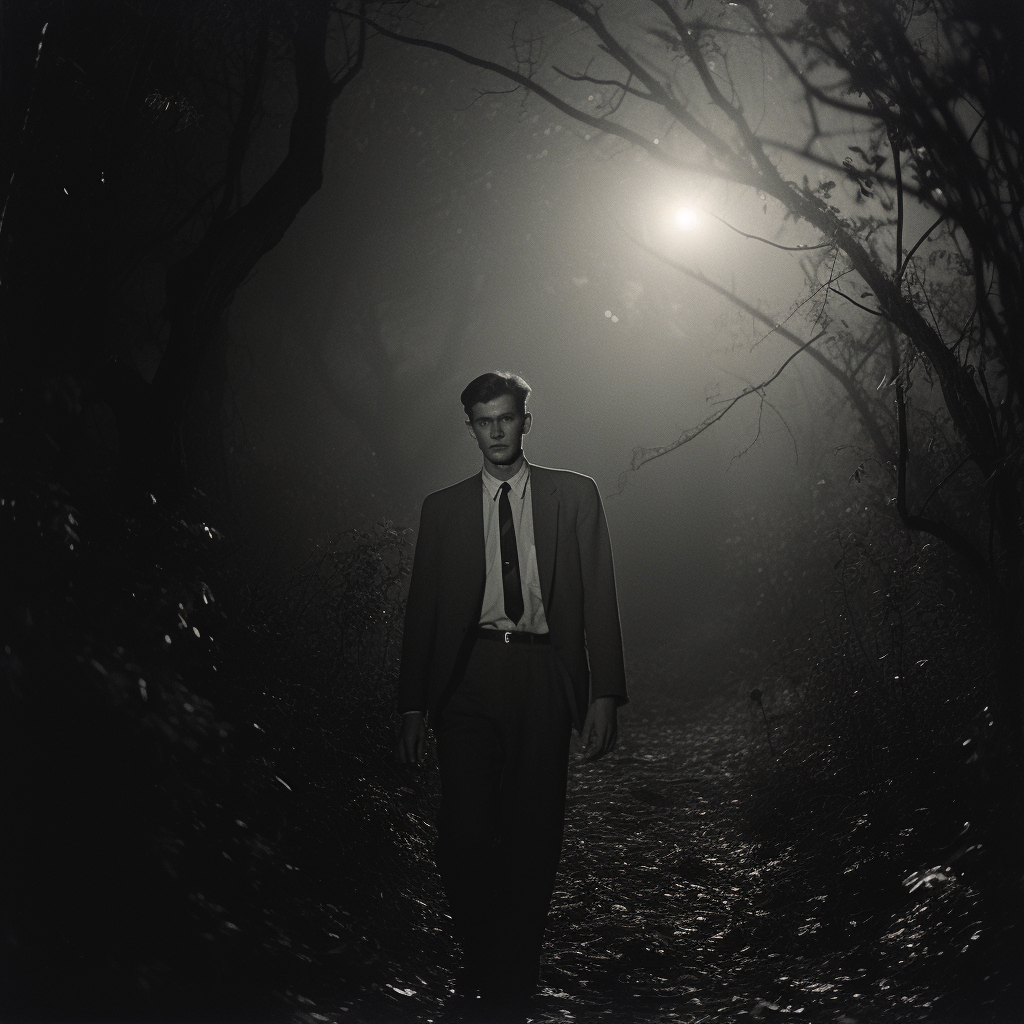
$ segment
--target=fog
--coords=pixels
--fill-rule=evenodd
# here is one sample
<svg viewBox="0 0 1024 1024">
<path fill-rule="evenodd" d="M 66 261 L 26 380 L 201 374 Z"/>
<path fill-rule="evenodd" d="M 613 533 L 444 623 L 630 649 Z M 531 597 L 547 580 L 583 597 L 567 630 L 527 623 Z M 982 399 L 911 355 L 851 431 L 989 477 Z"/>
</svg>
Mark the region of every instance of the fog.
<svg viewBox="0 0 1024 1024">
<path fill-rule="evenodd" d="M 425 56 L 382 42 L 363 83 L 344 95 L 334 114 L 323 188 L 235 300 L 229 320 L 239 416 L 256 463 L 319 481 L 299 507 L 275 498 L 272 482 L 254 515 L 263 539 L 290 538 L 276 550 L 289 555 L 340 530 L 385 518 L 414 529 L 423 495 L 479 470 L 480 456 L 466 428 L 458 396 L 468 380 L 489 369 L 513 369 L 531 383 L 534 425 L 525 450 L 533 462 L 590 474 L 603 492 L 613 541 L 627 648 L 717 635 L 726 540 L 749 510 L 774 510 L 807 501 L 824 468 L 833 473 L 832 449 L 844 441 L 827 385 L 812 362 L 798 359 L 768 393 L 772 408 L 751 395 L 705 435 L 634 472 L 627 472 L 634 446 L 665 444 L 704 419 L 718 402 L 769 376 L 794 349 L 718 296 L 640 249 L 638 239 L 700 270 L 784 322 L 806 290 L 798 256 L 740 236 L 714 218 L 752 232 L 778 232 L 778 215 L 746 188 L 700 177 L 672 175 L 613 139 L 593 138 L 535 97 L 479 94 L 494 82 L 448 57 Z M 680 227 L 675 217 L 681 207 L 695 209 L 695 224 Z M 802 311 L 789 324 L 802 330 Z"/>
<path fill-rule="evenodd" d="M 473 873 L 495 849 L 562 849 L 533 1020 L 754 1020 L 792 1012 L 813 1020 L 1020 1021 L 1022 490 L 1021 252 L 1020 119 L 1004 102 L 1019 89 L 1020 20 L 1007 4 L 680 0 L 588 4 L 493 0 L 384 4 L 143 1 L 135 4 L 1 4 L 0 403 L 3 677 L 5 951 L 0 1000 L 11 1020 L 477 1021 L 457 955 L 490 943 L 448 933 L 454 911 L 435 868 L 444 749 L 480 689 L 516 729 L 464 744 L 494 754 L 557 749 L 569 762 L 564 830 L 547 753 L 520 775 L 551 775 L 515 828 L 467 839 Z M 629 699 L 623 708 L 617 643 L 604 646 L 614 678 L 574 695 L 583 727 L 572 741 L 544 648 L 468 642 L 428 719 L 408 679 L 438 675 L 437 636 L 406 590 L 423 498 L 482 469 L 458 395 L 487 370 L 514 370 L 532 385 L 529 461 L 594 477 L 602 494 L 614 553 Z M 510 778 L 497 760 L 465 763 L 472 782 Z M 514 566 L 506 505 L 497 506 L 502 559 Z M 504 914 L 494 933 L 526 932 Z"/>
</svg>

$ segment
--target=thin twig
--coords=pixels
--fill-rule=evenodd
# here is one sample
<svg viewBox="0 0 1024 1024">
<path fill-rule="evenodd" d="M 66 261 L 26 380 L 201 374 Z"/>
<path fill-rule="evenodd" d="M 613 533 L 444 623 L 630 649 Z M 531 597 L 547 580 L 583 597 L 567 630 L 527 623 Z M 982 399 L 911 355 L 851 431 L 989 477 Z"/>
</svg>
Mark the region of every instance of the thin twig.
<svg viewBox="0 0 1024 1024">
<path fill-rule="evenodd" d="M 898 281 L 903 259 L 902 254 L 904 222 L 904 197 L 898 129 L 889 129 L 888 136 L 894 162 L 894 175 L 896 182 L 897 212 L 896 241 L 896 256 L 897 278 Z"/>
<path fill-rule="evenodd" d="M 831 291 L 843 298 L 855 306 L 865 311 L 877 316 L 885 316 L 882 312 L 866 306 L 840 290 L 832 286 Z"/>
<path fill-rule="evenodd" d="M 920 507 L 917 515 L 921 515 L 931 500 L 935 495 L 959 470 L 962 466 L 972 458 L 972 454 L 968 453 L 958 462 L 942 480 L 941 482 L 934 487 Z"/>
<path fill-rule="evenodd" d="M 722 409 L 708 417 L 695 427 L 686 431 L 675 441 L 668 444 L 650 448 L 636 447 L 631 460 L 631 467 L 634 471 L 644 464 L 673 450 L 693 440 L 723 418 L 741 400 L 753 394 L 757 394 L 777 379 L 791 362 L 802 352 L 827 333 L 824 329 L 813 337 L 798 347 L 779 367 L 772 375 L 755 387 L 749 387 L 728 401 Z"/>
<path fill-rule="evenodd" d="M 901 280 L 911 259 L 915 254 L 934 229 L 939 226 L 942 222 L 948 216 L 948 212 L 943 212 L 921 236 L 903 260 L 899 268 L 896 279 L 897 283 Z"/>
<path fill-rule="evenodd" d="M 808 251 L 825 248 L 830 248 L 835 244 L 831 241 L 814 245 L 787 246 L 777 243 L 761 236 L 742 231 L 716 215 L 707 211 L 702 211 L 736 233 L 748 239 L 757 240 L 776 248 L 787 251 Z"/>
</svg>

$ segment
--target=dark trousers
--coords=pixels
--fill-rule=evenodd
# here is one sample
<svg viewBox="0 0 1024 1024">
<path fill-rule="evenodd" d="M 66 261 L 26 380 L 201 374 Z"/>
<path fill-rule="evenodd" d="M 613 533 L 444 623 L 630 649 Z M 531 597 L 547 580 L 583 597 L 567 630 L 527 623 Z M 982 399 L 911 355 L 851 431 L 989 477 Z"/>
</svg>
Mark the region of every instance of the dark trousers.
<svg viewBox="0 0 1024 1024">
<path fill-rule="evenodd" d="M 438 716 L 436 728 L 442 787 L 437 858 L 468 980 L 493 994 L 515 998 L 528 996 L 537 985 L 542 939 L 561 848 L 571 722 L 568 703 L 551 647 L 477 640 L 462 680 Z"/>
</svg>

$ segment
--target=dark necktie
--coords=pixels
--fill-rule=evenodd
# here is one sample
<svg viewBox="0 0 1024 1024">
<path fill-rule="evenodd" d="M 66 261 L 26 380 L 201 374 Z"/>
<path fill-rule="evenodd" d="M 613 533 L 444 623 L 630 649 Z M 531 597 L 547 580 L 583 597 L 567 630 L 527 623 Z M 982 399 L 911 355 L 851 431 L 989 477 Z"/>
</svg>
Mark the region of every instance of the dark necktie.
<svg viewBox="0 0 1024 1024">
<path fill-rule="evenodd" d="M 499 517 L 504 603 L 505 614 L 514 625 L 522 616 L 524 608 L 517 547 L 511 507 L 508 495 L 511 486 L 507 481 L 501 485 L 498 507 Z"/>
</svg>

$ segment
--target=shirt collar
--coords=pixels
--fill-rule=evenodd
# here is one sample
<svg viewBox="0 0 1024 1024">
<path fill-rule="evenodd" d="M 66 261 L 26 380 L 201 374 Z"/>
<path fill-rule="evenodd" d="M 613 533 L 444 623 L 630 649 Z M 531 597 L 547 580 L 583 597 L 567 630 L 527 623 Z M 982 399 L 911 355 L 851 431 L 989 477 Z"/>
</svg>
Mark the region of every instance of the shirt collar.
<svg viewBox="0 0 1024 1024">
<path fill-rule="evenodd" d="M 523 464 L 518 472 L 508 482 L 512 491 L 521 501 L 524 497 L 526 487 L 530 477 L 530 466 L 524 456 Z M 503 482 L 493 476 L 484 469 L 481 474 L 485 491 L 492 500 L 496 498 Z"/>
</svg>

